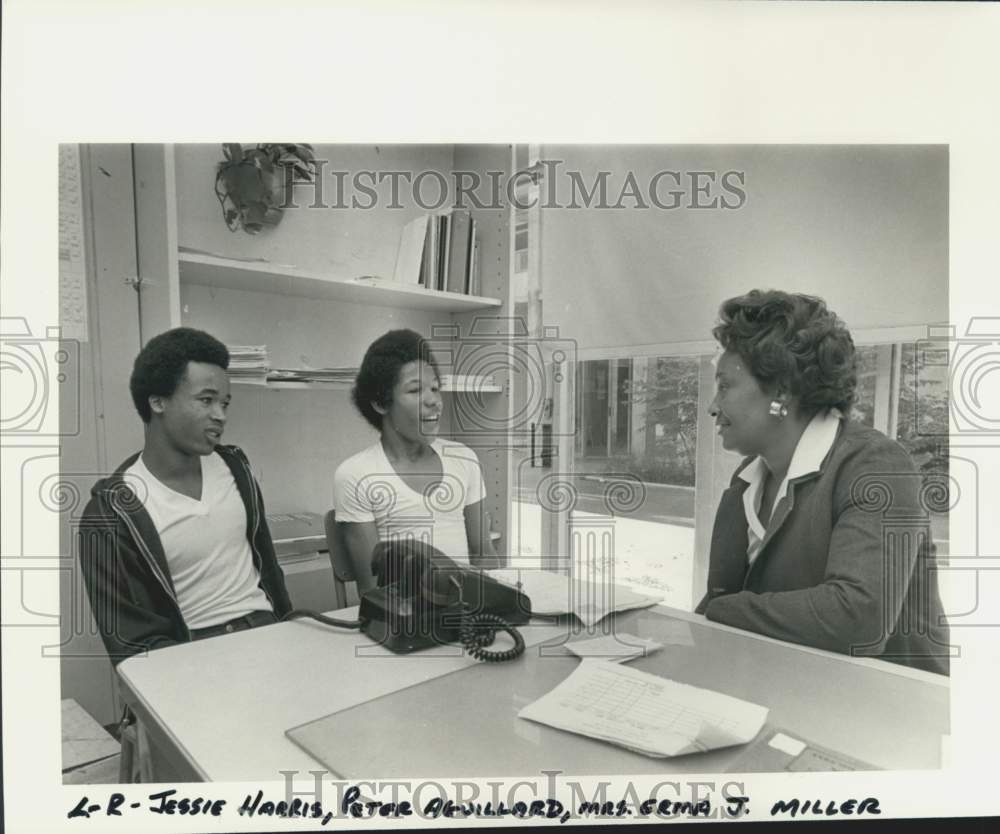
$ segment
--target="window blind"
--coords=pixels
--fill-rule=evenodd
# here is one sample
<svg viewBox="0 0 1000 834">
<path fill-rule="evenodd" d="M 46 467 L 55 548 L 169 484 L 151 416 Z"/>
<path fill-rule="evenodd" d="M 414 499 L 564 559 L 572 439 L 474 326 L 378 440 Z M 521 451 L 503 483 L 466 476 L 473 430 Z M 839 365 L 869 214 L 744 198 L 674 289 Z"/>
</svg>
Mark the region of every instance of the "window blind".
<svg viewBox="0 0 1000 834">
<path fill-rule="evenodd" d="M 948 163 L 947 146 L 548 146 L 541 148 L 539 215 L 540 272 L 545 325 L 559 327 L 559 337 L 574 339 L 582 349 L 710 340 L 720 301 L 753 288 L 772 288 L 821 295 L 852 329 L 923 325 L 948 320 Z"/>
</svg>

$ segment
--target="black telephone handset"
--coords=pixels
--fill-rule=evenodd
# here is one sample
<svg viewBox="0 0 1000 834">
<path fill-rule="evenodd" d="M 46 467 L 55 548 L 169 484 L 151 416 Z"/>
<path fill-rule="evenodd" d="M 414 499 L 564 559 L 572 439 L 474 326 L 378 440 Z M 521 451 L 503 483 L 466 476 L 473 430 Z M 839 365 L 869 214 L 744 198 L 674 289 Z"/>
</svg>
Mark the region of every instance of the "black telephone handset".
<svg viewBox="0 0 1000 834">
<path fill-rule="evenodd" d="M 531 616 L 530 600 L 518 590 L 498 582 L 481 571 L 457 564 L 434 547 L 418 540 L 407 539 L 380 543 L 372 554 L 379 586 L 362 595 L 359 613 L 361 628 L 367 635 L 396 653 L 406 653 L 436 645 L 458 642 L 476 659 L 491 662 L 514 659 L 524 651 L 523 639 L 514 625 L 528 622 Z M 506 631 L 514 641 L 513 648 L 503 651 L 489 650 L 497 631 Z"/>
</svg>

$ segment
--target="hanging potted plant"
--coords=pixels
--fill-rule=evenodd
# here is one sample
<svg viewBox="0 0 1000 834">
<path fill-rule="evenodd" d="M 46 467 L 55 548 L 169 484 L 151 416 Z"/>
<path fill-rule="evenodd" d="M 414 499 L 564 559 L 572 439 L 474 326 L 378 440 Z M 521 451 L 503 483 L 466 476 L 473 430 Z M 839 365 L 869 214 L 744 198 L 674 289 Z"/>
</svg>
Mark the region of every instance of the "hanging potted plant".
<svg viewBox="0 0 1000 834">
<path fill-rule="evenodd" d="M 225 161 L 219 162 L 215 182 L 215 192 L 223 211 L 224 220 L 231 232 L 241 229 L 250 234 L 257 234 L 266 226 L 276 226 L 283 214 L 283 206 L 289 202 L 294 182 L 311 182 L 316 172 L 315 161 L 311 145 L 285 143 L 259 144 L 245 149 L 238 143 L 223 143 Z"/>
</svg>

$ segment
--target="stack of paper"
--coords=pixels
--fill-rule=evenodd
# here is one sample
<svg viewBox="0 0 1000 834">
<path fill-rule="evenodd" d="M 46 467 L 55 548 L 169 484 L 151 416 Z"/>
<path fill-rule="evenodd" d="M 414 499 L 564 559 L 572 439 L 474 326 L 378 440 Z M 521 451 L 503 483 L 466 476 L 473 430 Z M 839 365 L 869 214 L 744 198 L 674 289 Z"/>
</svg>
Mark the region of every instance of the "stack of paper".
<svg viewBox="0 0 1000 834">
<path fill-rule="evenodd" d="M 441 375 L 441 385 L 443 389 L 451 391 L 476 392 L 481 391 L 495 385 L 493 378 L 489 376 L 462 374 L 446 374 Z"/>
<path fill-rule="evenodd" d="M 245 383 L 266 384 L 269 367 L 269 360 L 266 346 L 226 345 L 230 355 L 230 361 L 228 372 L 231 379 Z"/>
<path fill-rule="evenodd" d="M 317 369 L 303 368 L 292 369 L 286 368 L 275 368 L 267 376 L 268 382 L 301 382 L 339 384 L 349 384 L 354 382 L 358 369 L 354 367 L 339 367 L 337 368 L 321 368 Z"/>
<path fill-rule="evenodd" d="M 519 717 L 619 745 L 648 756 L 669 757 L 705 751 L 749 742 L 758 734 L 768 715 L 767 708 L 715 692 L 682 684 L 621 665 L 600 660 L 584 660 L 570 676 L 546 695 L 520 710 Z"/>
<path fill-rule="evenodd" d="M 539 570 L 500 569 L 488 571 L 489 575 L 501 582 L 521 589 L 531 600 L 532 613 L 543 615 L 575 614 L 588 629 L 613 612 L 648 607 L 660 602 L 663 598 L 639 593 L 621 585 L 590 582 L 570 576 Z"/>
</svg>

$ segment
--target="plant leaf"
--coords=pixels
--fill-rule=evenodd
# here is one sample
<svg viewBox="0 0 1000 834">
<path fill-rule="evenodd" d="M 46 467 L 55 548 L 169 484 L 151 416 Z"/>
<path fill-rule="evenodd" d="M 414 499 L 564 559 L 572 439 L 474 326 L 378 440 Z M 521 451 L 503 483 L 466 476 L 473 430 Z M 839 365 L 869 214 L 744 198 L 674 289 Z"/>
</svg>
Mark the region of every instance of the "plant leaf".
<svg viewBox="0 0 1000 834">
<path fill-rule="evenodd" d="M 261 180 L 261 174 L 253 165 L 245 164 L 233 168 L 236 179 L 229 193 L 238 204 L 244 204 L 260 200 L 265 190 Z"/>
</svg>

